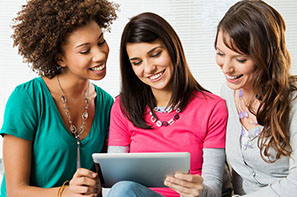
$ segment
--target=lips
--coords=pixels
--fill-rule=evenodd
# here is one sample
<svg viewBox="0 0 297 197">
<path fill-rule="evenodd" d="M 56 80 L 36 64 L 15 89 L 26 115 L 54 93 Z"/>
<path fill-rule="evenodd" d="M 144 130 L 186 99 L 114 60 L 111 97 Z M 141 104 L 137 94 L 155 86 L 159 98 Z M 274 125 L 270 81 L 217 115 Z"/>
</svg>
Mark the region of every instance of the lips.
<svg viewBox="0 0 297 197">
<path fill-rule="evenodd" d="M 233 74 L 233 76 L 226 74 L 225 73 L 226 78 L 230 80 L 235 80 L 240 78 L 244 75 L 242 74 L 234 76 Z"/>
<path fill-rule="evenodd" d="M 102 64 L 102 65 L 90 68 L 89 69 L 89 70 L 96 71 L 103 71 L 105 68 L 105 64 Z"/>
<path fill-rule="evenodd" d="M 160 79 L 163 75 L 165 71 L 165 70 L 162 71 L 157 73 L 149 77 L 148 78 L 153 81 L 156 81 Z"/>
</svg>

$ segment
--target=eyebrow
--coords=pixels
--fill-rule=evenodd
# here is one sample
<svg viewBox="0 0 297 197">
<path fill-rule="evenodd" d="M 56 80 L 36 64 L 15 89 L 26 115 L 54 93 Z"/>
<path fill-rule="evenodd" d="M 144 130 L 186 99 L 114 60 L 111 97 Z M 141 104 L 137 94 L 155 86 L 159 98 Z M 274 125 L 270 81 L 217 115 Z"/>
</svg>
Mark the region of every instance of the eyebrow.
<svg viewBox="0 0 297 197">
<path fill-rule="evenodd" d="M 157 46 L 148 51 L 147 54 L 149 55 L 154 52 L 157 48 L 163 48 L 161 45 L 159 46 Z M 130 58 L 130 61 L 139 59 L 136 57 L 132 57 L 134 58 Z"/>
<path fill-rule="evenodd" d="M 76 48 L 78 48 L 82 46 L 89 45 L 91 43 L 85 43 L 81 44 L 75 47 Z M 103 35 L 103 31 L 99 36 L 97 40 L 99 40 Z"/>
</svg>

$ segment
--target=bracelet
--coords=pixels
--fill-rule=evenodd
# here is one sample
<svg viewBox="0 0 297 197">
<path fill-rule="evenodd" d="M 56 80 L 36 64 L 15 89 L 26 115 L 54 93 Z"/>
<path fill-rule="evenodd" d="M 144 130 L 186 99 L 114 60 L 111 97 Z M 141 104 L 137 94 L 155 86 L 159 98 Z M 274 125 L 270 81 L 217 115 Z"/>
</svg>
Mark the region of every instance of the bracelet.
<svg viewBox="0 0 297 197">
<path fill-rule="evenodd" d="M 69 183 L 69 182 L 67 179 L 59 189 L 58 192 L 57 197 L 62 197 L 62 194 L 65 188 L 67 183 Z"/>
</svg>

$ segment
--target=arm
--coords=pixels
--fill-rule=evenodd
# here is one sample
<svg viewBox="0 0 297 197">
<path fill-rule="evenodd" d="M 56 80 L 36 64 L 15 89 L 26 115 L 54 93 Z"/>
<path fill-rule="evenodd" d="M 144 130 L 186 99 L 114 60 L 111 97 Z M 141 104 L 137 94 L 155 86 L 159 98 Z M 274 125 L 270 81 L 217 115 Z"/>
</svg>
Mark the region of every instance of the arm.
<svg viewBox="0 0 297 197">
<path fill-rule="evenodd" d="M 129 146 L 108 146 L 108 151 L 106 152 L 111 153 L 128 153 L 129 151 Z"/>
<path fill-rule="evenodd" d="M 191 195 L 189 196 L 212 197 L 217 197 L 221 196 L 222 180 L 223 173 L 224 169 L 225 155 L 224 149 L 203 149 L 203 161 L 204 159 L 202 170 L 202 176 L 197 175 L 176 173 L 174 177 L 166 177 L 164 184 L 184 196 Z"/>
<path fill-rule="evenodd" d="M 245 196 L 250 197 L 267 196 L 271 197 L 284 196 L 297 196 L 296 190 L 297 186 L 297 100 L 295 99 L 292 104 L 292 107 L 290 115 L 291 120 L 290 121 L 290 143 L 292 148 L 292 152 L 289 163 L 289 173 L 287 177 L 282 179 L 281 180 L 276 182 L 253 193 L 245 195 Z"/>
<path fill-rule="evenodd" d="M 200 196 L 205 196 L 210 197 L 221 196 L 223 175 L 225 159 L 225 153 L 224 149 L 214 149 L 206 148 L 204 149 L 203 150 L 203 159 L 202 176 L 204 180 L 203 185 L 203 189 L 201 192 Z"/>
<path fill-rule="evenodd" d="M 224 168 L 225 157 L 225 153 L 224 149 L 225 145 L 225 136 L 227 120 L 227 111 L 225 103 L 223 100 L 219 100 L 213 107 L 209 116 L 209 120 L 208 124 L 207 133 L 204 140 L 203 157 L 202 176 L 197 175 L 185 174 L 176 174 L 175 177 L 167 177 L 164 184 L 168 186 L 172 189 L 176 191 L 184 196 L 190 195 L 191 196 L 201 196 L 206 197 L 221 196 L 222 180 Z"/>
<path fill-rule="evenodd" d="M 11 135 L 4 135 L 3 144 L 3 155 L 5 172 L 6 182 L 7 196 L 15 196 L 13 197 L 22 196 L 28 196 L 32 197 L 37 196 L 57 196 L 58 191 L 60 187 L 50 188 L 47 189 L 31 186 L 30 185 L 31 153 L 32 147 L 32 142 L 27 140 L 22 139 Z M 98 182 L 97 174 L 85 169 L 78 169 L 70 181 L 70 185 L 63 191 L 63 196 L 72 196 L 78 193 L 81 197 L 84 193 L 89 194 L 93 193 L 97 191 L 96 186 Z"/>
</svg>

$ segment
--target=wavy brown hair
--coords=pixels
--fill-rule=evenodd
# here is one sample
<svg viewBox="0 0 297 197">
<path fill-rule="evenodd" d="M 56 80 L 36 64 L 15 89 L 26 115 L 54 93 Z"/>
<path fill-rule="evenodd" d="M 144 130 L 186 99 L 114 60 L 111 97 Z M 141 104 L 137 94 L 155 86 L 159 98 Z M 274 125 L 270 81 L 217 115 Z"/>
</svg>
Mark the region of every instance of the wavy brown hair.
<svg viewBox="0 0 297 197">
<path fill-rule="evenodd" d="M 291 63 L 291 59 L 285 43 L 285 23 L 281 15 L 271 6 L 260 0 L 244 0 L 236 3 L 229 9 L 218 25 L 215 46 L 217 41 L 218 32 L 222 31 L 224 35 L 229 35 L 232 43 L 228 43 L 224 38 L 224 43 L 231 49 L 239 53 L 248 55 L 255 63 L 255 67 L 253 87 L 256 98 L 260 101 L 260 105 L 256 112 L 251 111 L 250 103 L 248 104 L 249 110 L 256 115 L 258 123 L 264 127 L 259 136 L 258 145 L 260 149 L 260 153 L 263 160 L 267 162 L 273 162 L 283 156 L 290 156 L 292 152 L 292 148 L 290 144 L 289 134 L 290 104 L 293 99 L 291 93 L 296 90 L 296 84 L 297 78 L 289 73 Z M 269 148 L 273 148 L 277 152 L 276 159 L 270 158 Z"/>
<path fill-rule="evenodd" d="M 127 43 L 137 43 L 142 42 L 151 43 L 158 39 L 161 40 L 168 51 L 173 67 L 172 81 L 173 85 L 172 96 L 169 102 L 168 106 L 174 106 L 178 105 L 182 111 L 188 103 L 195 90 L 201 92 L 206 91 L 195 79 L 191 73 L 187 64 L 183 48 L 180 39 L 174 30 L 168 22 L 157 14 L 147 12 L 138 15 L 132 18 L 125 27 L 121 38 L 120 57 L 121 77 L 122 79 L 120 97 L 121 110 L 132 123 L 137 127 L 145 129 L 149 129 L 152 127 L 146 123 L 144 119 L 144 112 L 147 105 L 151 110 L 153 112 L 152 108 L 156 106 L 156 102 L 150 86 L 145 84 L 135 75 L 127 53 L 126 47 Z"/>
<path fill-rule="evenodd" d="M 11 27 L 15 30 L 12 36 L 14 42 L 14 46 L 18 46 L 18 51 L 23 57 L 25 62 L 32 64 L 32 70 L 41 75 L 51 78 L 63 71 L 56 61 L 57 54 L 63 53 L 61 47 L 69 34 L 79 27 L 86 24 L 91 20 L 95 20 L 100 27 L 109 29 L 109 26 L 116 17 L 116 11 L 119 6 L 106 0 L 29 0 L 26 5 L 22 5 L 22 10 L 18 12 L 18 16 L 13 20 L 16 24 Z"/>
</svg>

